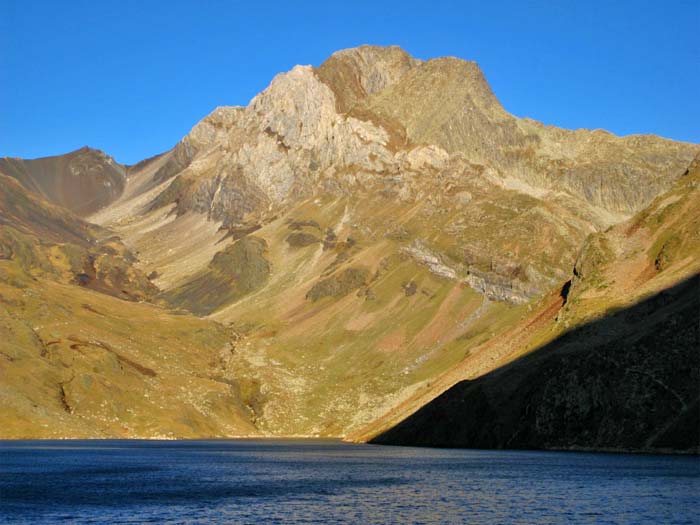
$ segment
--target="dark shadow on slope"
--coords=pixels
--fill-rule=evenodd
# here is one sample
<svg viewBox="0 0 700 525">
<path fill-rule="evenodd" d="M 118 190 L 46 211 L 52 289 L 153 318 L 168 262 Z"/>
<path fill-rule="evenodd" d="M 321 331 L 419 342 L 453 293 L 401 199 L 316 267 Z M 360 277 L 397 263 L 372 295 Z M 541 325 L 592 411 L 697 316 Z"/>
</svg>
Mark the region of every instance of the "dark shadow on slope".
<svg viewBox="0 0 700 525">
<path fill-rule="evenodd" d="M 696 275 L 626 309 L 617 311 L 573 330 L 526 356 L 479 378 L 460 382 L 393 428 L 373 439 L 372 443 L 402 445 L 477 448 L 605 450 L 649 452 L 700 452 L 700 276 Z"/>
</svg>

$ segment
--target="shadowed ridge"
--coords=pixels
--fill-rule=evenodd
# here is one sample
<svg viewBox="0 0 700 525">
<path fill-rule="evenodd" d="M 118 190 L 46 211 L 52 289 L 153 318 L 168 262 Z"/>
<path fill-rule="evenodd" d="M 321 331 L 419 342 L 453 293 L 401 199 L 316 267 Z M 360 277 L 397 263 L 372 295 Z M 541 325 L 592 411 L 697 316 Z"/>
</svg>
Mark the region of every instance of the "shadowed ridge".
<svg viewBox="0 0 700 525">
<path fill-rule="evenodd" d="M 372 443 L 399 445 L 480 448 L 603 450 L 646 452 L 700 452 L 699 399 L 700 367 L 700 278 L 697 274 L 634 305 L 578 327 L 528 355 L 479 378 L 458 383 L 404 421 L 373 439 Z"/>
<path fill-rule="evenodd" d="M 552 342 L 570 328 L 577 327 L 639 302 L 699 272 L 700 239 L 697 235 L 700 226 L 697 203 L 699 188 L 696 157 L 681 178 L 675 182 L 667 193 L 659 196 L 646 208 L 629 220 L 605 232 L 589 236 L 577 258 L 571 279 L 556 297 L 546 298 L 537 305 L 530 316 L 524 318 L 507 333 L 481 349 L 477 349 L 459 366 L 439 378 L 426 391 L 404 403 L 352 437 L 355 440 L 367 440 L 407 419 L 421 407 L 428 404 L 460 381 L 466 379 L 474 380 L 509 362 L 517 356 L 526 354 Z M 640 333 L 647 328 L 643 324 Z M 490 363 L 486 357 L 493 356 Z"/>
</svg>

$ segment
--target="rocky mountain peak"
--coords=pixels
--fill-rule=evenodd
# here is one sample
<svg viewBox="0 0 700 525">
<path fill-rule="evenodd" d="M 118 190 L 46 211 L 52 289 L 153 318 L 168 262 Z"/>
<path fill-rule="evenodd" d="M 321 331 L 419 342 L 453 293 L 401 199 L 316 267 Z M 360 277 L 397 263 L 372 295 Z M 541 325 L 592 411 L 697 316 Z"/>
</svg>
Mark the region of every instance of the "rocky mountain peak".
<svg viewBox="0 0 700 525">
<path fill-rule="evenodd" d="M 417 60 L 399 47 L 362 46 L 335 52 L 320 66 L 299 65 L 274 77 L 269 86 L 251 100 L 247 107 L 219 107 L 203 120 L 164 159 L 149 188 L 179 174 L 181 180 L 154 202 L 157 207 L 177 201 L 180 212 L 190 208 L 228 225 L 272 212 L 270 207 L 284 207 L 323 188 L 337 195 L 355 191 L 361 180 L 362 187 L 384 188 L 388 176 L 396 176 L 393 189 L 408 202 L 422 194 L 421 186 L 433 180 L 414 178 L 450 169 L 460 173 L 462 162 L 491 177 L 487 183 L 538 198 L 559 193 L 589 204 L 576 206 L 599 229 L 620 220 L 639 209 L 683 172 L 690 158 L 692 147 L 651 137 L 620 138 L 604 131 L 566 131 L 512 116 L 501 106 L 477 63 L 453 57 Z"/>
<path fill-rule="evenodd" d="M 259 113 L 261 130 L 280 136 L 284 146 L 306 143 L 310 145 L 318 141 L 319 137 L 329 135 L 328 127 L 336 115 L 334 93 L 317 78 L 311 66 L 295 66 L 291 71 L 277 75 L 265 90 L 253 98 L 248 108 Z"/>
<path fill-rule="evenodd" d="M 64 155 L 52 156 L 28 160 L 9 158 L 0 158 L 0 172 L 13 177 L 27 189 L 41 195 L 50 202 L 63 206 L 80 215 L 87 215 L 114 201 L 122 193 L 126 179 L 126 168 L 104 152 L 100 150 L 85 146 Z"/>
<path fill-rule="evenodd" d="M 361 100 L 368 96 L 379 92 L 389 86 L 394 84 L 410 70 L 422 63 L 397 46 L 386 47 L 363 45 L 359 47 L 342 50 L 331 55 L 316 71 L 320 79 L 328 85 L 336 94 L 339 112 L 348 112 Z"/>
</svg>

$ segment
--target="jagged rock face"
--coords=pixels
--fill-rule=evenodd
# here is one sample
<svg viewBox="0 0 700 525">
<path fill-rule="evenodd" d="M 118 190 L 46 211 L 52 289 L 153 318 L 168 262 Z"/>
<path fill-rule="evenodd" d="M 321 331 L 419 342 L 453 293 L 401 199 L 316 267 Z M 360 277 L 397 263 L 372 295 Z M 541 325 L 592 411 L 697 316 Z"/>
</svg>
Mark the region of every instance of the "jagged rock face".
<svg viewBox="0 0 700 525">
<path fill-rule="evenodd" d="M 603 131 L 565 131 L 514 117 L 502 109 L 477 64 L 450 57 L 420 62 L 398 48 L 362 47 L 336 53 L 318 68 L 299 66 L 279 76 L 245 108 L 218 108 L 179 143 L 155 178 L 159 181 L 175 176 L 172 186 L 154 201 L 155 208 L 175 201 L 179 214 L 194 210 L 228 226 L 251 225 L 289 209 L 303 199 L 326 194 L 374 198 L 378 194 L 393 195 L 408 206 L 443 207 L 445 214 L 458 216 L 454 227 L 462 230 L 457 242 L 478 247 L 528 269 L 535 282 L 516 282 L 511 279 L 491 279 L 479 268 L 470 273 L 473 287 L 492 296 L 522 301 L 541 291 L 567 272 L 584 234 L 622 220 L 646 204 L 681 174 L 697 147 L 648 136 L 619 138 Z M 533 197 L 522 209 L 532 227 L 559 238 L 568 254 L 555 263 L 534 263 L 526 247 L 514 249 L 507 240 L 484 240 L 463 226 L 498 208 L 504 191 Z M 453 178 L 459 198 L 444 201 L 438 179 Z M 460 246 L 431 241 L 429 248 L 443 257 L 460 251 Z M 504 293 L 505 287 L 520 291 Z"/>
<path fill-rule="evenodd" d="M 369 95 L 377 93 L 394 84 L 413 68 L 421 63 L 397 46 L 381 48 L 369 46 L 362 46 L 357 48 L 344 50 L 336 52 L 317 69 L 317 74 L 324 83 L 331 87 L 336 96 L 337 109 L 342 113 L 351 112 L 355 106 Z"/>
<path fill-rule="evenodd" d="M 298 66 L 288 73 L 278 75 L 267 89 L 253 99 L 248 107 L 258 113 L 262 131 L 271 136 L 288 156 L 291 167 L 301 175 L 307 172 L 323 171 L 331 167 L 338 169 L 351 166 L 371 171 L 380 171 L 385 163 L 393 159 L 384 147 L 389 137 L 385 130 L 371 123 L 338 114 L 336 110 L 336 98 L 333 92 L 325 83 L 321 82 L 311 66 Z M 304 161 L 307 156 L 311 157 L 309 166 Z M 299 184 L 307 182 L 302 179 Z"/>
<path fill-rule="evenodd" d="M 429 60 L 411 71 L 397 83 L 369 99 L 369 106 L 375 112 L 389 116 L 403 125 L 411 142 L 435 144 L 452 153 L 463 153 L 470 161 L 493 167 L 503 175 L 512 176 L 540 188 L 563 191 L 611 212 L 629 213 L 639 210 L 676 178 L 693 155 L 694 147 L 650 136 L 617 137 L 604 131 L 569 131 L 543 125 L 528 119 L 517 119 L 504 110 L 490 89 L 478 66 L 474 63 L 451 58 Z"/>
<path fill-rule="evenodd" d="M 101 151 L 85 147 L 65 155 L 26 160 L 7 157 L 0 159 L 0 172 L 15 178 L 28 190 L 38 193 L 51 202 L 65 207 L 82 216 L 88 215 L 108 205 L 119 197 L 124 189 L 126 174 L 126 168 Z"/>
<path fill-rule="evenodd" d="M 528 275 L 523 275 L 520 265 L 507 260 L 490 260 L 488 270 L 481 270 L 476 267 L 462 264 L 451 267 L 438 256 L 427 250 L 422 243 L 418 242 L 403 251 L 421 263 L 427 265 L 431 272 L 441 277 L 464 282 L 491 300 L 508 302 L 514 304 L 522 304 L 527 302 L 543 292 L 535 283 L 529 283 Z M 471 262 L 475 262 L 466 258 Z"/>
</svg>

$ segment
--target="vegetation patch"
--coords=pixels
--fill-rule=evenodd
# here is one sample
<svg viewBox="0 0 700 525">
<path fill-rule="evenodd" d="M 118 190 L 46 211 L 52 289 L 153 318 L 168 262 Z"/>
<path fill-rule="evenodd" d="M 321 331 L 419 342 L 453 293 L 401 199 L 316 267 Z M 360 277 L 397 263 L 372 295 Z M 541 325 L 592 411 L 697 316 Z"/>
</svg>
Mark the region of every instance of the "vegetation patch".
<svg viewBox="0 0 700 525">
<path fill-rule="evenodd" d="M 663 242 L 654 259 L 655 268 L 659 271 L 666 269 L 673 261 L 675 257 L 674 256 L 680 251 L 681 245 L 681 241 L 678 236 L 670 235 L 663 238 Z"/>
<path fill-rule="evenodd" d="M 288 229 L 298 231 L 306 227 L 314 228 L 320 230 L 322 230 L 318 222 L 314 220 L 306 220 L 302 221 L 291 221 L 288 225 Z"/>
<path fill-rule="evenodd" d="M 186 283 L 162 295 L 163 299 L 171 305 L 183 308 L 198 315 L 208 315 L 221 307 L 232 303 L 264 285 L 268 280 L 271 270 L 270 264 L 265 255 L 267 244 L 265 240 L 257 237 L 248 236 L 239 240 L 214 256 L 207 269 L 194 277 Z"/>
<path fill-rule="evenodd" d="M 286 237 L 286 242 L 292 247 L 296 248 L 309 246 L 313 244 L 319 243 L 321 241 L 317 237 L 311 234 L 303 232 L 295 232 Z"/>
<path fill-rule="evenodd" d="M 406 296 L 409 297 L 415 295 L 418 289 L 416 282 L 412 280 L 408 282 L 404 282 L 402 285 L 402 288 Z"/>
<path fill-rule="evenodd" d="M 369 277 L 369 271 L 365 268 L 349 268 L 322 280 L 318 281 L 309 291 L 306 295 L 306 298 L 314 302 L 325 297 L 333 297 L 338 298 L 346 295 L 352 291 L 365 285 Z"/>
<path fill-rule="evenodd" d="M 605 265 L 614 258 L 613 252 L 603 234 L 592 234 L 587 240 L 575 264 L 574 271 L 574 275 L 578 280 L 583 281 L 592 286 L 601 284 L 601 272 Z"/>
</svg>

